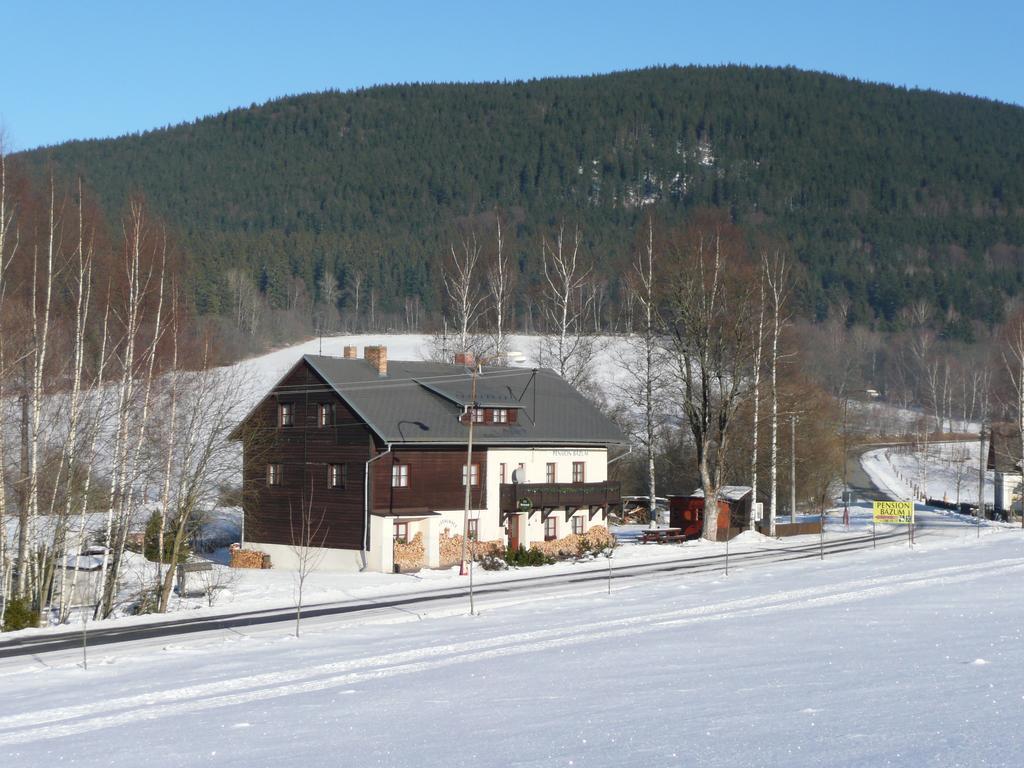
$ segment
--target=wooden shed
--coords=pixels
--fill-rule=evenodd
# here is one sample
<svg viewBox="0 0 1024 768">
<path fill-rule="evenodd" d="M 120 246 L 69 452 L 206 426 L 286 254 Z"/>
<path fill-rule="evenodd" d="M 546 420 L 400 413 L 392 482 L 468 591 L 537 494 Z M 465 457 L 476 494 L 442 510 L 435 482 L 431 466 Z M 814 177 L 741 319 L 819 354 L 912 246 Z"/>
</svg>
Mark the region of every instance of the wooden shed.
<svg viewBox="0 0 1024 768">
<path fill-rule="evenodd" d="M 716 541 L 731 538 L 748 527 L 752 510 L 753 495 L 750 486 L 724 486 L 719 490 Z M 705 501 L 702 489 L 698 489 L 688 496 L 669 496 L 670 526 L 680 528 L 687 539 L 699 538 L 703 530 L 703 520 Z"/>
</svg>

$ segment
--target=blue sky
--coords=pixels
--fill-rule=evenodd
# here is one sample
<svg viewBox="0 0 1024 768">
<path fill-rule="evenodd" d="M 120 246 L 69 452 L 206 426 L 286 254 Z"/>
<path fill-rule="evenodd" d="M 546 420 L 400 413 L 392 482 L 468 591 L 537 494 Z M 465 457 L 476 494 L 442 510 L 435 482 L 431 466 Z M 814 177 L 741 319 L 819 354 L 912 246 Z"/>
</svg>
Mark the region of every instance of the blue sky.
<svg viewBox="0 0 1024 768">
<path fill-rule="evenodd" d="M 74 138 L 105 137 L 167 125 L 288 94 L 398 82 L 506 80 L 602 72 L 660 64 L 733 63 L 794 66 L 837 73 L 868 80 L 967 93 L 1024 105 L 1024 79 L 1019 36 L 1024 26 L 1024 1 L 813 0 L 603 2 L 396 2 L 189 2 L 50 1 L 0 4 L 0 120 L 10 149 L 24 149 Z"/>
</svg>

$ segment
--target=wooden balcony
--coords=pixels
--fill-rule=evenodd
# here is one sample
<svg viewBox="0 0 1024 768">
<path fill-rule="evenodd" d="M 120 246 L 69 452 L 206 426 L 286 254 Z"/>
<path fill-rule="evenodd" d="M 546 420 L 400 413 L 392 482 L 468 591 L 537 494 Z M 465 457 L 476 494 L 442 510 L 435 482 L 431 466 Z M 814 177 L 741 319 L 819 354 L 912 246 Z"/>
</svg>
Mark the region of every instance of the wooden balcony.
<svg viewBox="0 0 1024 768">
<path fill-rule="evenodd" d="M 503 514 L 537 510 L 568 509 L 591 509 L 599 507 L 608 510 L 621 508 L 621 485 L 617 480 L 595 483 L 541 483 L 537 484 L 519 483 L 505 483 L 500 485 L 500 507 Z"/>
</svg>

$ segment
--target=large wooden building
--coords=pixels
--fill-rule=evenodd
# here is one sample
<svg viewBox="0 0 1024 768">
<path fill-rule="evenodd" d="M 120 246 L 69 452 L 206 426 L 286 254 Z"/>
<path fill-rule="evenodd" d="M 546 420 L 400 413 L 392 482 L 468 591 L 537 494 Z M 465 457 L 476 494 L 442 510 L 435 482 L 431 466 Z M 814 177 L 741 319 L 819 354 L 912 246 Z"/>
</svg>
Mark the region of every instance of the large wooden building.
<svg viewBox="0 0 1024 768">
<path fill-rule="evenodd" d="M 473 368 L 460 364 L 388 360 L 386 347 L 366 347 L 362 359 L 348 346 L 343 357 L 304 355 L 233 432 L 244 445 L 244 546 L 269 553 L 276 567 L 295 567 L 297 545 L 317 544 L 319 567 L 330 569 L 365 569 L 389 572 L 395 567 L 395 550 L 415 545 L 422 554 L 416 566 L 437 567 L 451 563 L 452 542 L 462 535 L 470 418 L 473 422 L 473 451 L 469 479 L 471 493 L 470 538 L 514 547 L 586 532 L 594 524 L 606 524 L 608 512 L 620 504 L 620 485 L 607 480 L 608 448 L 625 442 L 620 430 L 591 403 L 549 369 L 478 367 L 473 397 Z M 315 521 L 315 541 L 301 541 L 302 515 Z"/>
</svg>

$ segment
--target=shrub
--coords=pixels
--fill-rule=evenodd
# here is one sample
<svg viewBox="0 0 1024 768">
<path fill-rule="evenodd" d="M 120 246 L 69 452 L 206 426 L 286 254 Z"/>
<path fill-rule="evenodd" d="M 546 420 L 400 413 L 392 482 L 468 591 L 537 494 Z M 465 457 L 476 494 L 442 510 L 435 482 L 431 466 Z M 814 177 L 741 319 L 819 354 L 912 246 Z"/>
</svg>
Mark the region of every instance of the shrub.
<svg viewBox="0 0 1024 768">
<path fill-rule="evenodd" d="M 7 601 L 2 631 L 6 632 L 39 626 L 39 615 L 32 607 L 30 602 L 23 598 L 15 598 Z"/>
<path fill-rule="evenodd" d="M 555 559 L 547 555 L 536 547 L 532 547 L 528 550 L 521 544 L 516 550 L 507 550 L 505 554 L 505 561 L 508 565 L 516 567 L 545 565 L 554 563 Z"/>
<path fill-rule="evenodd" d="M 160 590 L 157 586 L 152 588 L 144 588 L 134 595 L 126 611 L 129 615 L 141 615 L 155 613 L 159 606 Z"/>
<path fill-rule="evenodd" d="M 509 566 L 503 558 L 492 554 L 487 554 L 480 559 L 480 565 L 484 570 L 491 571 L 507 570 Z"/>
</svg>

